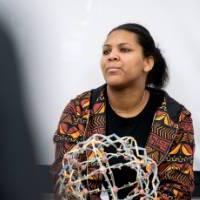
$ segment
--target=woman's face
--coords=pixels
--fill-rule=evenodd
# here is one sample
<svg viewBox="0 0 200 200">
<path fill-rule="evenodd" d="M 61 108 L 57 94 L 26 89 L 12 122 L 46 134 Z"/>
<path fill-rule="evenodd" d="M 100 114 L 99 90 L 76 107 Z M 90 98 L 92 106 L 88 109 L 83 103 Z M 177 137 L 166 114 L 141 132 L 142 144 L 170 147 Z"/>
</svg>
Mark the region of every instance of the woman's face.
<svg viewBox="0 0 200 200">
<path fill-rule="evenodd" d="M 146 78 L 147 73 L 152 69 L 153 65 L 153 57 L 145 58 L 143 52 L 142 46 L 138 43 L 136 34 L 123 30 L 117 30 L 109 34 L 103 46 L 103 51 L 101 61 L 101 66 L 104 78 L 107 84 L 111 86 L 118 87 L 125 87 L 137 84 L 145 84 Z"/>
</svg>

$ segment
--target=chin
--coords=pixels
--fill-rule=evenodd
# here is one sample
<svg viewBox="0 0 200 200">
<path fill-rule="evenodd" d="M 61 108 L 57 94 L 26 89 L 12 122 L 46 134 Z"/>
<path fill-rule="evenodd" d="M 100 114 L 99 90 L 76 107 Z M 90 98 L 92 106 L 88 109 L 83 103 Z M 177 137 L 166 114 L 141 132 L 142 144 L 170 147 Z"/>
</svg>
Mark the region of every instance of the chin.
<svg viewBox="0 0 200 200">
<path fill-rule="evenodd" d="M 125 84 L 121 83 L 123 82 L 117 81 L 108 81 L 106 82 L 109 87 L 117 90 L 120 90 L 125 88 Z"/>
</svg>

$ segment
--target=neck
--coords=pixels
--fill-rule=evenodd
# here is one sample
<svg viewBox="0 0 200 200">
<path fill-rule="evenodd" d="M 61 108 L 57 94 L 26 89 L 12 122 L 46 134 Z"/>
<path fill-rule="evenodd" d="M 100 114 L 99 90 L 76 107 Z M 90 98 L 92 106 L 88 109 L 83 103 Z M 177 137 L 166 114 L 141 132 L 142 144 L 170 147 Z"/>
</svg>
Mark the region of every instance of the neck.
<svg viewBox="0 0 200 200">
<path fill-rule="evenodd" d="M 119 115 L 123 117 L 131 117 L 135 116 L 141 112 L 144 108 L 149 98 L 149 93 L 146 89 L 145 91 L 145 85 L 143 86 L 137 86 L 129 88 L 117 89 L 108 85 L 107 86 L 108 99 L 110 104 L 110 105 L 115 112 Z"/>
</svg>

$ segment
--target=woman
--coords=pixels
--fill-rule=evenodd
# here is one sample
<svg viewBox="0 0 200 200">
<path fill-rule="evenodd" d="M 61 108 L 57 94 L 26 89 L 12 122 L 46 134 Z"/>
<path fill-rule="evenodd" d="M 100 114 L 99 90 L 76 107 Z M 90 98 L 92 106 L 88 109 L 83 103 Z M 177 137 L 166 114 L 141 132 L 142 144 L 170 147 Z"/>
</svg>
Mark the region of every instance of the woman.
<svg viewBox="0 0 200 200">
<path fill-rule="evenodd" d="M 61 161 L 64 153 L 68 151 L 78 142 L 96 133 L 109 135 L 115 133 L 121 136 L 133 136 L 137 141 L 139 146 L 145 147 L 149 156 L 157 162 L 160 185 L 158 189 L 158 199 L 166 200 L 171 199 L 191 199 L 191 195 L 194 187 L 193 162 L 194 144 L 192 120 L 190 112 L 182 105 L 174 100 L 162 89 L 167 82 L 168 76 L 166 63 L 158 48 L 156 47 L 153 39 L 148 30 L 139 24 L 124 24 L 115 28 L 109 33 L 103 46 L 103 52 L 101 60 L 101 67 L 106 84 L 96 89 L 85 92 L 74 99 L 66 106 L 60 120 L 59 125 L 54 138 L 56 145 L 56 158 L 52 168 L 56 182 L 61 165 Z M 94 188 L 101 187 L 102 181 L 99 177 L 90 181 L 88 187 Z M 128 179 L 127 175 L 122 170 L 120 173 L 115 172 L 116 183 L 120 184 L 122 177 Z M 90 195 L 90 199 L 100 199 L 100 194 Z M 126 190 L 120 194 L 122 199 L 126 195 Z M 58 184 L 54 186 L 57 191 Z M 58 200 L 60 195 L 56 192 Z"/>
</svg>

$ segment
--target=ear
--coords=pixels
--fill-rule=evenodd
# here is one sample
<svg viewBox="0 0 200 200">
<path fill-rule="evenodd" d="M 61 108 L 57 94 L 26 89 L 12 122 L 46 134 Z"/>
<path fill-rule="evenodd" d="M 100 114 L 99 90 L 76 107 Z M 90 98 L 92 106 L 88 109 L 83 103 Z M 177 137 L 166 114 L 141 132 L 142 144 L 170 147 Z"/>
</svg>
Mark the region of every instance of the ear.
<svg viewBox="0 0 200 200">
<path fill-rule="evenodd" d="M 151 71 L 154 65 L 154 60 L 153 56 L 149 56 L 145 58 L 144 59 L 144 70 L 143 68 L 144 72 L 148 72 Z"/>
</svg>

